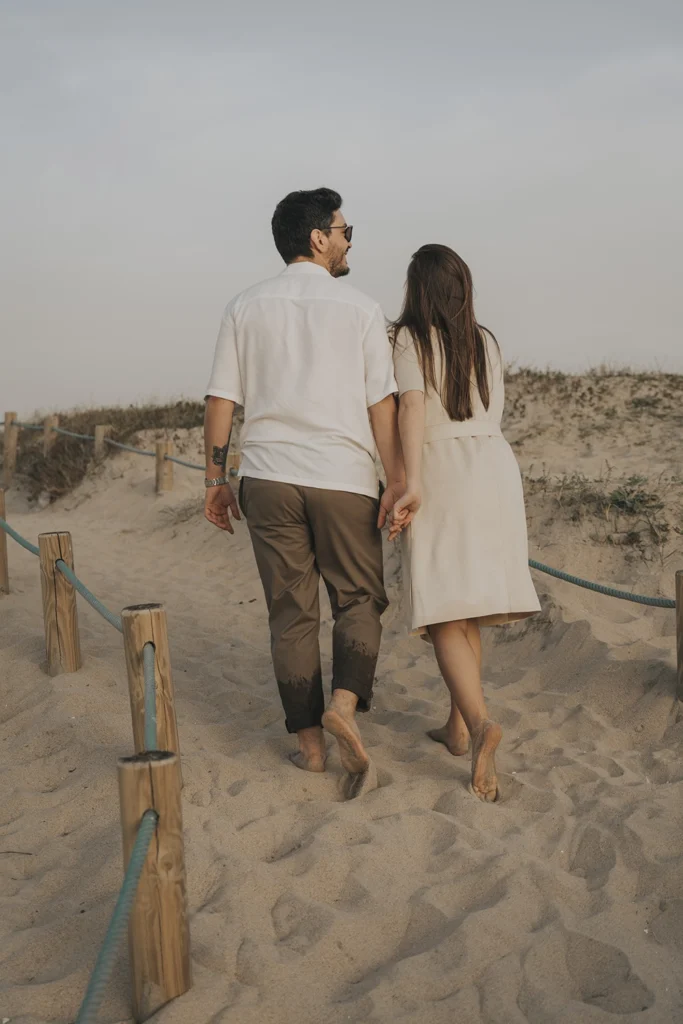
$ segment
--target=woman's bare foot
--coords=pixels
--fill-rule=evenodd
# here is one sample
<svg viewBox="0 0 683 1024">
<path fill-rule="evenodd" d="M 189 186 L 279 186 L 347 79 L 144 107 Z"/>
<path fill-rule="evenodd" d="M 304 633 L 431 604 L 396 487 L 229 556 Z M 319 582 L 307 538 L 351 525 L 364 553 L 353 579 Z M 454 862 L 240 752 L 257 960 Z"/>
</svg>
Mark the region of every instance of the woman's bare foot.
<svg viewBox="0 0 683 1024">
<path fill-rule="evenodd" d="M 463 756 L 469 751 L 469 734 L 465 729 L 465 733 L 454 733 L 447 724 L 443 727 L 427 731 L 427 736 L 434 741 L 444 745 L 453 756 Z"/>
<path fill-rule="evenodd" d="M 355 706 L 357 699 L 354 695 L 349 693 L 348 697 L 356 700 L 346 699 L 346 691 L 334 691 L 328 710 L 323 714 L 322 721 L 323 727 L 334 736 L 338 743 L 342 767 L 353 776 L 367 771 L 370 761 L 362 742 L 361 735 L 355 720 Z"/>
<path fill-rule="evenodd" d="M 321 773 L 325 772 L 326 756 L 318 754 L 306 755 L 303 751 L 299 751 L 288 754 L 288 758 L 296 767 L 309 772 Z"/>
<path fill-rule="evenodd" d="M 471 787 L 474 794 L 481 800 L 485 802 L 494 802 L 498 797 L 498 791 L 495 762 L 495 753 L 502 737 L 502 729 L 498 724 L 487 720 L 482 723 L 481 728 L 472 736 L 472 780 Z"/>
</svg>

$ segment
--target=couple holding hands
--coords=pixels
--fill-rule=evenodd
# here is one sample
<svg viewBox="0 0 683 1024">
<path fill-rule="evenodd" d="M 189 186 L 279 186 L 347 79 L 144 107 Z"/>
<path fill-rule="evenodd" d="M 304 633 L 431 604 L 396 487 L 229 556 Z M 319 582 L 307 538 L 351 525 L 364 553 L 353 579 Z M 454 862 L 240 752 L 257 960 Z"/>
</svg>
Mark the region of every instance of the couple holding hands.
<svg viewBox="0 0 683 1024">
<path fill-rule="evenodd" d="M 379 304 L 345 283 L 353 230 L 343 217 L 341 195 L 329 189 L 293 192 L 279 203 L 272 218 L 273 240 L 286 266 L 281 274 L 244 291 L 229 303 L 222 319 L 206 401 L 206 518 L 232 534 L 231 518 L 246 518 L 269 612 L 273 666 L 289 733 L 296 733 L 300 747 L 290 758 L 297 767 L 319 773 L 326 769 L 325 729 L 338 740 L 347 799 L 373 788 L 375 775 L 356 721 L 356 711 L 369 711 L 381 635 L 381 616 L 388 604 L 383 581 L 382 526 L 403 545 L 403 583 L 413 631 L 432 643 L 452 704 L 447 724 L 427 734 L 454 755 L 472 754 L 472 794 L 489 803 L 498 797 L 494 755 L 501 739 L 501 727 L 489 719 L 482 690 L 480 627 L 509 623 L 541 609 L 529 574 L 524 500 L 518 464 L 500 428 L 504 399 L 503 365 L 497 339 L 475 320 L 471 272 L 454 250 L 439 244 L 424 245 L 410 259 L 402 313 L 388 328 Z M 334 618 L 332 697 L 325 708 L 319 645 L 319 577 L 326 585 Z M 238 502 L 224 472 L 235 404 L 244 406 Z M 386 486 L 382 488 L 376 473 L 376 453 L 384 467 Z"/>
</svg>

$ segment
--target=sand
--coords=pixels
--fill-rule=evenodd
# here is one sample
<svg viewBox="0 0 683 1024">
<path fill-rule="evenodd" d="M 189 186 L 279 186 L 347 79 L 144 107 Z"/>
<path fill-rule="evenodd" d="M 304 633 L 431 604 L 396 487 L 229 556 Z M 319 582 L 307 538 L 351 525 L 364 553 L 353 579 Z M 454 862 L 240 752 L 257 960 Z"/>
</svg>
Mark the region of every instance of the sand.
<svg viewBox="0 0 683 1024">
<path fill-rule="evenodd" d="M 538 576 L 543 615 L 507 630 L 486 631 L 484 676 L 491 713 L 505 728 L 499 759 L 502 802 L 486 806 L 468 794 L 468 763 L 426 739 L 425 731 L 445 721 L 447 699 L 429 645 L 407 635 L 396 599 L 401 581 L 398 548 L 387 548 L 386 565 L 390 596 L 373 709 L 360 723 L 377 769 L 379 788 L 356 801 L 341 800 L 339 758 L 333 749 L 326 776 L 298 772 L 285 758 L 294 745 L 285 732 L 271 671 L 265 605 L 244 526 L 230 539 L 205 523 L 197 509 L 199 474 L 177 468 L 171 494 L 154 496 L 152 461 L 123 454 L 109 460 L 68 497 L 41 510 L 29 509 L 19 487 L 8 494 L 9 521 L 34 542 L 40 531 L 71 530 L 78 573 L 111 608 L 158 599 L 168 612 L 185 786 L 183 795 L 194 974 L 194 989 L 158 1014 L 159 1024 L 366 1024 L 490 1024 L 683 1021 L 683 726 L 675 699 L 674 613 L 618 602 Z M 86 605 L 79 603 L 84 668 L 52 679 L 45 675 L 38 560 L 10 543 L 12 595 L 0 598 L 0 757 L 2 804 L 0 811 L 0 1016 L 25 1024 L 74 1021 L 122 876 L 115 761 L 133 745 L 121 637 Z M 673 570 L 683 566 L 679 534 L 654 554 L 605 542 L 594 519 L 573 520 L 562 512 L 555 490 L 529 485 L 531 553 L 543 561 L 647 593 L 672 593 Z M 587 441 L 540 398 L 510 418 L 510 432 L 525 471 L 602 473 L 606 452 L 625 475 L 674 472 L 677 445 L 665 432 L 641 447 L 642 429 Z M 127 954 L 123 949 L 98 1019 L 112 1023 L 130 1020 Z M 198 457 L 198 431 L 178 438 L 179 449 Z M 328 609 L 321 634 L 328 678 L 331 628 Z"/>
</svg>

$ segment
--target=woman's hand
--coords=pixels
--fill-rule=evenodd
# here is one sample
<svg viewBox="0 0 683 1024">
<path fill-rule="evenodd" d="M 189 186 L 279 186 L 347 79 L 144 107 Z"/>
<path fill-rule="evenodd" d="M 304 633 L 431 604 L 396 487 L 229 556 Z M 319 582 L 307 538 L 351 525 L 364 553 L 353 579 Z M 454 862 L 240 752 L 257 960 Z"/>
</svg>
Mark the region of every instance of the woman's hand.
<svg viewBox="0 0 683 1024">
<path fill-rule="evenodd" d="M 389 540 L 393 541 L 414 519 L 421 506 L 422 497 L 420 488 L 408 486 L 404 494 L 394 505 L 389 516 Z"/>
</svg>

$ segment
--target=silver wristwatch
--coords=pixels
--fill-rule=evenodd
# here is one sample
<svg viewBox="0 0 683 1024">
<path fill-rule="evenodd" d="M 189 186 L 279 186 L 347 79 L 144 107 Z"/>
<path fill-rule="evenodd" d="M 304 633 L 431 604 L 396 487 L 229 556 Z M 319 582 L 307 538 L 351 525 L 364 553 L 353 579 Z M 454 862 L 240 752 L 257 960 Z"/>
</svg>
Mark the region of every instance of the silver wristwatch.
<svg viewBox="0 0 683 1024">
<path fill-rule="evenodd" d="M 222 476 L 211 479 L 204 479 L 205 487 L 206 488 L 225 485 L 229 482 L 226 476 Z"/>
</svg>

